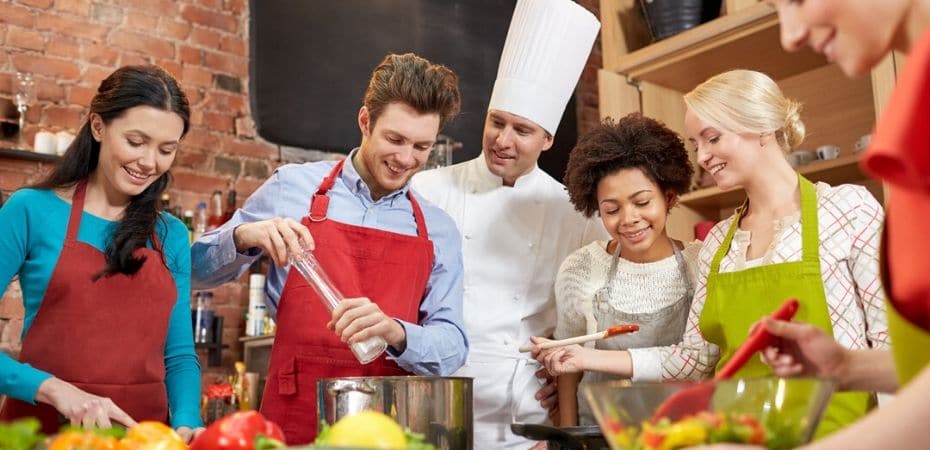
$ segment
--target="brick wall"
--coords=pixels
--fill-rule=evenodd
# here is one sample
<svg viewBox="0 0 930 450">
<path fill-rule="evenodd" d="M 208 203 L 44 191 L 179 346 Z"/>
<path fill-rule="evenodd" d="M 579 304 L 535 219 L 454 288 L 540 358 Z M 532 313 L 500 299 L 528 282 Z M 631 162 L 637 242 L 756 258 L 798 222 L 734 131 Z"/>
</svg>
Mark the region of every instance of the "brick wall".
<svg viewBox="0 0 930 450">
<path fill-rule="evenodd" d="M 39 129 L 76 132 L 99 82 L 114 69 L 125 64 L 158 64 L 178 78 L 192 102 L 192 126 L 172 171 L 176 178 L 171 188 L 172 204 L 179 203 L 186 209 L 195 209 L 198 201 L 206 201 L 213 190 L 237 189 L 240 203 L 264 181 L 277 164 L 278 148 L 257 137 L 250 119 L 248 95 L 248 0 L 0 0 L 0 98 L 11 99 L 15 72 L 32 72 L 37 80 L 38 102 L 27 113 L 26 139 L 29 143 Z M 237 338 L 243 334 L 244 324 L 242 317 L 247 299 L 246 277 L 215 289 L 215 310 L 225 318 L 224 342 L 231 344 L 231 349 L 223 353 L 223 366 L 228 369 L 242 354 Z M 598 122 L 597 69 L 602 67 L 599 38 L 579 82 L 577 108 L 580 134 Z M 0 158 L 0 190 L 6 196 L 22 185 L 37 181 L 51 165 Z M 13 284 L 0 302 L 0 318 L 22 316 L 19 288 Z M 581 4 L 598 15 L 599 0 L 578 0 Z M 0 142 L 3 148 L 13 144 Z"/>
<path fill-rule="evenodd" d="M 597 74 L 603 66 L 601 54 L 601 41 L 599 33 L 576 90 L 576 111 L 578 119 L 578 127 L 579 137 L 599 123 L 599 109 Z M 594 13 L 596 17 L 600 17 L 599 8 L 600 0 L 576 0 L 579 4 Z"/>
<path fill-rule="evenodd" d="M 38 103 L 27 112 L 26 138 L 29 143 L 39 129 L 77 131 L 100 81 L 117 67 L 129 64 L 159 64 L 180 81 L 192 104 L 192 127 L 172 170 L 175 180 L 170 192 L 173 204 L 180 202 L 185 209 L 195 209 L 197 202 L 206 201 L 213 190 L 237 189 L 240 203 L 264 181 L 277 164 L 278 148 L 256 137 L 250 118 L 248 95 L 248 1 L 242 0 L 0 0 L 0 97 L 10 99 L 15 72 L 33 72 L 37 81 Z M 230 367 L 235 359 L 241 358 L 241 347 L 237 340 L 244 330 L 243 314 L 247 300 L 246 279 L 217 288 L 215 295 L 215 309 L 225 317 L 224 342 L 231 344 L 231 351 L 224 351 L 223 366 Z M 21 185 L 36 181 L 49 168 L 48 164 L 0 159 L 0 188 L 6 196 Z M 0 316 L 21 314 L 19 291 L 13 286 L 0 303 L 7 311 L 0 311 Z"/>
</svg>

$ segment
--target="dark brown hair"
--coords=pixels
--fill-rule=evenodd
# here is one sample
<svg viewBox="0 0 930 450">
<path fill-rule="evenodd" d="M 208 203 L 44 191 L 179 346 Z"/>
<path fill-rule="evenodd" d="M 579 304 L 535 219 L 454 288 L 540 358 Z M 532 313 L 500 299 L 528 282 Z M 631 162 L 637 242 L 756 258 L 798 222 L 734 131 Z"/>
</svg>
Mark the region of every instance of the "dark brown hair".
<svg viewBox="0 0 930 450">
<path fill-rule="evenodd" d="M 681 138 L 662 123 L 637 113 L 632 113 L 615 122 L 608 118 L 582 137 L 570 154 L 564 181 L 575 209 L 590 217 L 598 211 L 596 192 L 598 184 L 604 177 L 623 169 L 638 168 L 663 191 L 680 195 L 688 191 L 694 171 Z"/>
<path fill-rule="evenodd" d="M 190 121 L 190 111 L 188 99 L 175 79 L 164 70 L 156 66 L 124 66 L 115 71 L 102 81 L 91 103 L 88 117 L 59 163 L 46 179 L 34 187 L 48 189 L 57 189 L 71 187 L 90 176 L 98 166 L 101 144 L 92 137 L 90 116 L 97 113 L 106 124 L 125 114 L 127 110 L 139 106 L 148 106 L 177 114 L 184 122 L 182 138 L 188 130 Z M 145 257 L 132 255 L 136 249 L 147 246 L 149 239 L 153 237 L 160 210 L 159 199 L 171 180 L 170 172 L 166 171 L 141 193 L 132 197 L 105 250 L 107 265 L 98 276 L 107 276 L 119 273 L 130 275 L 136 273 L 145 261 Z M 161 251 L 160 246 L 155 246 L 156 251 Z"/>
<path fill-rule="evenodd" d="M 440 129 L 458 114 L 461 103 L 457 75 L 447 67 L 433 63 L 412 53 L 390 54 L 385 57 L 373 72 L 364 96 L 364 104 L 368 110 L 372 128 L 379 116 L 388 105 L 395 102 L 405 103 L 422 114 L 437 113 L 440 117 Z"/>
</svg>

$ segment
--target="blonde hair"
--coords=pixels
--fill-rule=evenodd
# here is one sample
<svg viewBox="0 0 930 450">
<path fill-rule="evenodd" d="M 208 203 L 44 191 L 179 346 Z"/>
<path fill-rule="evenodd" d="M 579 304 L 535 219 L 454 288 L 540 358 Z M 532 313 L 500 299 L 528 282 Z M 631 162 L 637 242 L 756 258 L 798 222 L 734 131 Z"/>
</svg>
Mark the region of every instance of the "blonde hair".
<svg viewBox="0 0 930 450">
<path fill-rule="evenodd" d="M 710 122 L 730 132 L 741 134 L 754 134 L 758 135 L 773 134 L 783 151 L 788 152 L 797 147 L 805 138 L 805 127 L 800 117 L 801 103 L 785 97 L 775 81 L 763 73 L 750 70 L 732 70 L 709 78 L 684 96 L 685 105 L 704 121 Z"/>
</svg>

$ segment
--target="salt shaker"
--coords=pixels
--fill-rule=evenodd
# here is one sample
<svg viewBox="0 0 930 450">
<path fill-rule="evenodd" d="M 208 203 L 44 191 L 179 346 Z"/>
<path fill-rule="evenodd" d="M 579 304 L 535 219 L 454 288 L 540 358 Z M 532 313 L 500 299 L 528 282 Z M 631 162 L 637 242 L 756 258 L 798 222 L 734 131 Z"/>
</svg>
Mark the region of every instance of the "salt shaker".
<svg viewBox="0 0 930 450">
<path fill-rule="evenodd" d="M 335 309 L 338 303 L 344 299 L 343 294 L 339 291 L 328 277 L 310 250 L 303 250 L 302 255 L 291 255 L 290 262 L 314 289 L 326 307 L 331 312 Z M 379 336 L 375 336 L 349 346 L 356 357 L 363 365 L 373 361 L 385 351 L 387 344 L 385 340 Z"/>
</svg>

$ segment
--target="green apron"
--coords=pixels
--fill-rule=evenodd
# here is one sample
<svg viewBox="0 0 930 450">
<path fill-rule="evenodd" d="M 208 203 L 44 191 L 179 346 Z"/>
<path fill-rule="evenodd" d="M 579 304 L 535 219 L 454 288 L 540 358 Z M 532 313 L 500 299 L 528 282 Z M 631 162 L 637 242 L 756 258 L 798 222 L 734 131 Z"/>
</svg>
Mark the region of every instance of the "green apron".
<svg viewBox="0 0 930 450">
<path fill-rule="evenodd" d="M 704 338 L 720 347 L 721 356 L 716 369 L 720 370 L 747 336 L 752 325 L 775 310 L 788 298 L 796 298 L 801 305 L 794 319 L 817 326 L 832 335 L 832 327 L 822 281 L 819 253 L 817 202 L 815 189 L 812 183 L 799 175 L 801 201 L 802 261 L 765 265 L 735 272 L 719 273 L 720 262 L 728 251 L 746 205 L 737 210 L 730 229 L 712 261 L 707 281 L 707 297 L 698 323 Z M 872 402 L 871 394 L 862 392 L 834 394 L 817 431 L 817 437 L 822 437 L 854 421 L 866 413 Z M 758 358 L 752 358 L 735 376 L 745 378 L 771 376 L 773 371 Z"/>
<path fill-rule="evenodd" d="M 891 301 L 886 301 L 886 307 L 888 322 L 888 332 L 892 343 L 891 347 L 900 386 L 904 386 L 930 363 L 930 339 L 930 332 L 916 325 L 900 314 Z M 888 279 L 887 264 L 887 247 L 884 243 L 887 239 L 887 226 L 883 233 L 883 241 L 881 247 L 881 269 L 882 283 L 886 288 L 886 292 L 890 295 L 890 283 Z"/>
<path fill-rule="evenodd" d="M 926 349 L 930 348 L 930 333 L 907 320 L 896 310 L 891 302 L 887 302 L 888 329 L 892 344 L 891 348 L 893 354 L 900 386 L 904 386 L 930 363 L 930 352 Z"/>
</svg>

